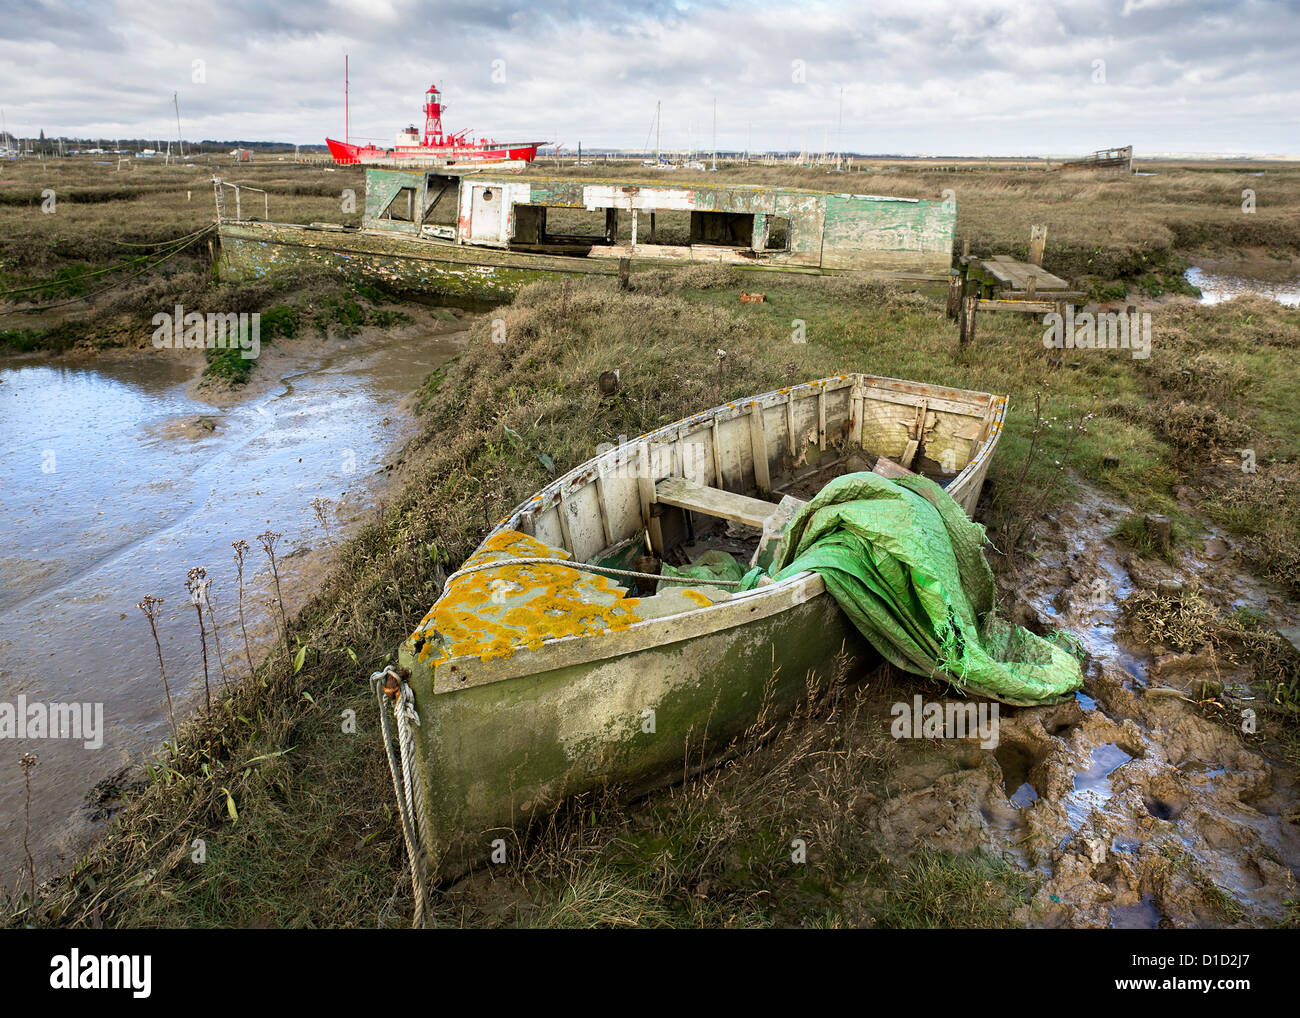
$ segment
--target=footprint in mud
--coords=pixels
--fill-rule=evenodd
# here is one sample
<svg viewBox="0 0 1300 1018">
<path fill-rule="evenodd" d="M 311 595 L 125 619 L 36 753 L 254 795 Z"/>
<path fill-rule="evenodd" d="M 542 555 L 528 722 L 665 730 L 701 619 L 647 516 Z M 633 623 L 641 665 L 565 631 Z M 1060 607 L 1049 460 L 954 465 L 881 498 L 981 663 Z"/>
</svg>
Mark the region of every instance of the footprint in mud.
<svg viewBox="0 0 1300 1018">
<path fill-rule="evenodd" d="M 1228 822 L 1220 818 L 1203 814 L 1198 825 L 1200 834 L 1211 848 L 1217 851 L 1236 850 L 1244 848 L 1254 840 L 1253 832 L 1241 825 Z"/>
<path fill-rule="evenodd" d="M 1111 910 L 1111 929 L 1157 929 L 1163 917 L 1152 894 L 1144 894 L 1138 903 L 1132 905 L 1116 906 Z"/>
<path fill-rule="evenodd" d="M 1171 773 L 1161 773 L 1151 780 L 1143 801 L 1149 815 L 1159 820 L 1176 821 L 1187 806 L 1190 798 L 1176 775 Z"/>
<path fill-rule="evenodd" d="M 995 750 L 994 757 L 1001 770 L 1004 790 L 1010 803 L 1018 809 L 1023 809 L 1038 800 L 1040 794 L 1030 775 L 1041 762 L 1046 753 L 1036 751 L 1025 745 L 1012 741 L 1003 740 Z"/>
</svg>

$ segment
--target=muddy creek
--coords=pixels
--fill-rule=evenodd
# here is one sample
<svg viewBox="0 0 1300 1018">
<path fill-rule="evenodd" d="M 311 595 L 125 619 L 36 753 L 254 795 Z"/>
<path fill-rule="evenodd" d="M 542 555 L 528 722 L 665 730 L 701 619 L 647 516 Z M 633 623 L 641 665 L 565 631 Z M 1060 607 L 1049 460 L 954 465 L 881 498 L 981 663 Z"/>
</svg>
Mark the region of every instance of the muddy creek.
<svg viewBox="0 0 1300 1018">
<path fill-rule="evenodd" d="M 1255 277 L 1244 270 L 1192 267 L 1185 272 L 1186 281 L 1202 291 L 1201 303 L 1216 304 L 1245 295 L 1255 295 L 1276 301 L 1287 307 L 1300 307 L 1300 276 L 1282 276 L 1272 279 Z"/>
<path fill-rule="evenodd" d="M 330 560 L 330 548 L 375 510 L 395 451 L 415 432 L 408 403 L 426 374 L 460 350 L 465 323 L 429 320 L 385 331 L 367 330 L 347 342 L 279 347 L 265 353 L 247 393 L 216 405 L 194 394 L 199 363 L 154 350 L 84 362 L 0 361 L 0 708 L 26 706 L 28 715 L 54 703 L 79 705 L 88 728 L 79 739 L 34 737 L 34 725 L 0 740 L 0 887 L 11 891 L 25 867 L 23 753 L 33 753 L 29 844 L 40 879 L 68 862 L 103 830 L 103 811 L 91 809 L 87 792 L 149 756 L 170 733 L 154 642 L 137 602 L 148 594 L 163 598 L 157 629 L 178 715 L 203 702 L 203 666 L 196 615 L 184 588 L 188 568 L 206 567 L 219 631 L 221 661 L 208 631 L 209 677 L 214 690 L 248 673 L 245 648 L 236 613 L 237 588 L 231 541 L 249 542 L 244 570 L 245 611 L 254 662 L 275 642 L 271 575 L 256 537 L 269 529 L 283 534 L 276 548 L 287 610 L 304 604 Z M 325 498 L 328 536 L 311 503 Z"/>
</svg>

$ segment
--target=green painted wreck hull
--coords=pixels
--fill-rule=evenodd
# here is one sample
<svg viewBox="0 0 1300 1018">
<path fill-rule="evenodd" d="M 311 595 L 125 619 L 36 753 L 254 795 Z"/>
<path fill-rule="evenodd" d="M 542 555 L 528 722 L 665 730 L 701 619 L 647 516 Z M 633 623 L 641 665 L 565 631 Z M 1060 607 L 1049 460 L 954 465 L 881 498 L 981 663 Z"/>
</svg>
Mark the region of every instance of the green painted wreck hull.
<svg viewBox="0 0 1300 1018">
<path fill-rule="evenodd" d="M 223 221 L 219 227 L 221 246 L 219 272 L 225 278 L 247 279 L 268 275 L 285 268 L 319 265 L 339 272 L 349 279 L 381 285 L 393 291 L 496 302 L 510 300 L 527 283 L 593 276 L 617 276 L 618 260 L 539 254 L 437 242 L 389 232 L 328 230 L 287 224 Z M 936 294 L 946 291 L 946 277 L 922 273 L 852 272 L 856 276 L 896 280 Z M 762 280 L 780 277 L 844 274 L 840 272 L 798 266 L 736 265 L 737 270 Z M 632 270 L 694 265 L 707 263 L 632 257 Z"/>
<path fill-rule="evenodd" d="M 770 720 L 785 716 L 806 692 L 809 672 L 826 676 L 841 646 L 860 661 L 877 656 L 825 590 L 779 614 L 700 636 L 605 659 L 433 695 L 432 672 L 405 646 L 399 660 L 407 670 L 420 712 L 416 754 L 423 774 L 430 870 L 444 878 L 490 862 L 494 841 L 525 827 L 532 816 L 543 816 L 563 799 L 594 790 L 617 789 L 623 798 L 642 794 L 716 762 L 761 714 Z"/>
</svg>

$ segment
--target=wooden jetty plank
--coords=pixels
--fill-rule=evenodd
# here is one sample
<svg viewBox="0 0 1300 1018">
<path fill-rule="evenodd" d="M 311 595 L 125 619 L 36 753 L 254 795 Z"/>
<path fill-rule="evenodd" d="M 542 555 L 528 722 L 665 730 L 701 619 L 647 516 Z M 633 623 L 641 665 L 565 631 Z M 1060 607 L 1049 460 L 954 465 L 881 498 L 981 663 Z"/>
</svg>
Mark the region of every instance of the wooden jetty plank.
<svg viewBox="0 0 1300 1018">
<path fill-rule="evenodd" d="M 1005 256 L 997 256 L 983 261 L 983 268 L 999 282 L 1017 290 L 1028 290 L 1030 277 L 1035 277 L 1035 289 L 1039 291 L 1054 290 L 1065 290 L 1070 287 L 1067 282 L 1037 266 Z"/>
<path fill-rule="evenodd" d="M 1060 297 L 1053 293 L 1053 300 L 1033 299 L 980 299 L 978 303 L 978 311 L 1002 312 L 1006 311 L 1037 314 L 1059 312 Z"/>
</svg>

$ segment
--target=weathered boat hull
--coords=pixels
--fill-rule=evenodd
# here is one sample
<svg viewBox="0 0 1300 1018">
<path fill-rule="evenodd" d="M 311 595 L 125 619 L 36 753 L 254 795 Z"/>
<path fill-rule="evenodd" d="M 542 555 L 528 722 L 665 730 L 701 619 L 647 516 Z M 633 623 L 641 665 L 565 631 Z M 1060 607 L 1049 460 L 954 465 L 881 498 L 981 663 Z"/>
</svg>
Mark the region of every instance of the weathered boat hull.
<svg viewBox="0 0 1300 1018">
<path fill-rule="evenodd" d="M 228 278 L 256 278 L 283 268 L 316 265 L 335 270 L 351 280 L 379 284 L 399 291 L 478 300 L 508 300 L 528 283 L 594 276 L 616 276 L 620 268 L 615 259 L 590 259 L 431 243 L 399 234 L 352 230 L 329 230 L 268 222 L 221 222 L 221 275 Z M 853 272 L 858 277 L 900 281 L 937 294 L 945 289 L 946 279 L 923 273 Z M 770 265 L 735 265 L 741 272 L 768 280 L 775 276 L 836 276 L 842 272 Z M 634 257 L 629 262 L 633 270 L 681 266 L 680 261 Z"/>
<path fill-rule="evenodd" d="M 489 300 L 509 299 L 524 284 L 573 276 L 617 274 L 625 263 L 634 268 L 674 267 L 705 263 L 724 263 L 758 280 L 781 274 L 853 275 L 900 281 L 920 289 L 947 290 L 956 214 L 954 203 L 743 185 L 637 183 L 483 175 L 461 167 L 422 171 L 368 168 L 361 229 L 242 220 L 236 191 L 236 218 L 224 216 L 220 181 L 215 182 L 224 274 L 257 277 L 280 266 L 316 262 L 361 279 L 412 291 Z M 620 215 L 629 229 L 620 233 Z M 670 229 L 664 217 L 677 217 Z"/>
<path fill-rule="evenodd" d="M 435 245 L 398 234 L 360 231 L 338 232 L 284 224 L 242 222 L 221 224 L 221 275 L 239 278 L 261 277 L 287 267 L 320 266 L 337 271 L 350 280 L 382 285 L 396 291 L 489 301 L 508 300 L 527 283 L 618 272 L 617 264 L 574 265 L 574 259 L 450 245 Z"/>
<path fill-rule="evenodd" d="M 400 652 L 422 721 L 416 733 L 416 764 L 423 777 L 428 854 L 433 868 L 444 876 L 487 861 L 502 833 L 574 794 L 613 786 L 633 795 L 671 780 L 714 759 L 761 714 L 776 719 L 799 697 L 809 673 L 828 669 L 841 646 L 856 656 L 872 653 L 814 573 L 806 573 L 693 608 L 600 632 L 534 640 L 523 646 L 431 654 L 456 578 Z M 1007 408 L 1005 397 L 860 375 L 839 376 L 717 407 L 605 452 L 549 485 L 494 528 L 476 555 L 507 547 L 492 542 L 508 535 L 561 549 L 578 561 L 592 561 L 620 543 L 661 542 L 674 514 L 652 512 L 657 478 L 677 477 L 715 486 L 714 491 L 769 493 L 810 464 L 827 463 L 848 447 L 871 446 L 882 455 L 899 456 L 909 443 L 909 420 L 935 454 L 953 465 L 949 491 L 968 513 L 973 513 Z"/>
<path fill-rule="evenodd" d="M 429 855 L 444 876 L 487 863 L 502 832 L 576 794 L 608 787 L 628 796 L 642 794 L 711 763 L 765 711 L 773 718 L 782 717 L 805 691 L 809 672 L 826 673 L 841 646 L 860 660 L 874 654 L 815 576 L 811 578 L 803 600 L 773 615 L 754 619 L 737 618 L 733 626 L 597 661 L 567 665 L 508 681 L 468 687 L 435 696 L 424 682 L 413 683 L 421 718 L 419 733 L 430 838 Z"/>
<path fill-rule="evenodd" d="M 594 276 L 617 276 L 619 260 L 607 258 L 581 258 L 436 243 L 392 232 L 330 229 L 276 223 L 223 221 L 220 225 L 220 274 L 227 278 L 257 278 L 286 267 L 323 266 L 356 281 L 382 285 L 392 290 L 488 301 L 509 300 L 528 283 Z M 853 271 L 857 277 L 897 281 L 938 295 L 946 290 L 946 276 L 923 273 Z M 757 281 L 781 276 L 840 275 L 842 271 L 790 266 L 736 264 L 735 268 Z M 629 259 L 632 270 L 683 266 L 683 261 L 636 256 Z"/>
</svg>

